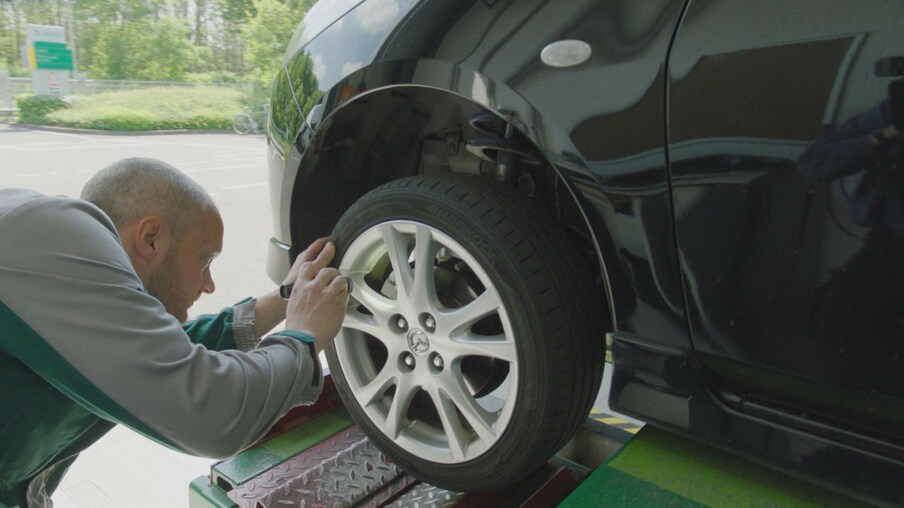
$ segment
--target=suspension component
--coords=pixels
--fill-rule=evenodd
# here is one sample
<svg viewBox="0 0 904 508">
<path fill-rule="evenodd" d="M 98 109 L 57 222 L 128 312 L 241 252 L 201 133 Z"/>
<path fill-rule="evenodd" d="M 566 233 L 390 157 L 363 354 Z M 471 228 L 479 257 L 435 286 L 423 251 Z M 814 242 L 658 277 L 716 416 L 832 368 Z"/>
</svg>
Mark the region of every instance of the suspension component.
<svg viewBox="0 0 904 508">
<path fill-rule="evenodd" d="M 501 120 L 496 114 L 487 111 L 475 114 L 468 118 L 469 125 L 485 136 L 474 137 L 467 140 L 465 148 L 471 153 L 479 158 L 496 166 L 494 177 L 499 180 L 511 185 L 517 184 L 521 175 L 521 164 L 542 165 L 542 159 L 531 142 L 520 134 L 513 126 L 514 113 L 503 111 L 505 118 Z"/>
</svg>

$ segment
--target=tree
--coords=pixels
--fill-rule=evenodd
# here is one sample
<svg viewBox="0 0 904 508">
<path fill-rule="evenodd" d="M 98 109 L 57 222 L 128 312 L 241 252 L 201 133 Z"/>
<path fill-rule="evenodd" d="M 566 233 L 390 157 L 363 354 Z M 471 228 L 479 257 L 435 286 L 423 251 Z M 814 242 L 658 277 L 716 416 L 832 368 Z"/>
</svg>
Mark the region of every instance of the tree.
<svg viewBox="0 0 904 508">
<path fill-rule="evenodd" d="M 188 28 L 184 21 L 171 17 L 167 17 L 152 22 L 146 21 L 102 26 L 98 28 L 96 41 L 91 50 L 91 64 L 88 70 L 91 77 L 111 79 L 165 80 L 179 80 L 184 79 L 187 68 L 192 61 L 192 47 L 188 39 Z"/>
<path fill-rule="evenodd" d="M 255 15 L 244 27 L 242 33 L 247 46 L 245 61 L 250 70 L 251 77 L 258 81 L 269 82 L 280 66 L 283 54 L 294 30 L 301 18 L 289 5 L 273 0 L 254 0 Z"/>
<path fill-rule="evenodd" d="M 25 43 L 25 27 L 28 23 L 64 26 L 75 32 L 78 69 L 95 79 L 184 79 L 189 72 L 236 79 L 247 78 L 268 83 L 279 66 L 285 48 L 294 29 L 315 0 L 0 0 L 0 66 L 23 72 L 19 57 L 21 48 Z"/>
</svg>

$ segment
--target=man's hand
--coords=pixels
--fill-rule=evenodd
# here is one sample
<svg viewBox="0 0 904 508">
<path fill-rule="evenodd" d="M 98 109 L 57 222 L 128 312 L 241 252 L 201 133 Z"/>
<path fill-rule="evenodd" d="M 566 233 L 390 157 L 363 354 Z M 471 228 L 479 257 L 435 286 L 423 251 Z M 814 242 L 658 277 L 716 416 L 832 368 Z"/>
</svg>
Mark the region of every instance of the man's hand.
<svg viewBox="0 0 904 508">
<path fill-rule="evenodd" d="M 300 254 L 284 283 L 295 283 L 288 304 L 286 315 L 286 328 L 306 333 L 314 338 L 318 352 L 328 345 L 335 337 L 340 329 L 348 300 L 347 281 L 336 269 L 327 267 L 335 255 L 335 245 L 324 238 L 320 238 Z"/>
<path fill-rule="evenodd" d="M 297 257 L 286 277 L 282 284 L 295 283 L 300 268 L 303 263 L 309 263 L 314 261 L 330 242 L 328 237 L 320 237 L 311 244 L 301 253 Z M 331 244 L 332 253 L 330 255 L 330 259 L 335 253 L 335 246 Z"/>
</svg>

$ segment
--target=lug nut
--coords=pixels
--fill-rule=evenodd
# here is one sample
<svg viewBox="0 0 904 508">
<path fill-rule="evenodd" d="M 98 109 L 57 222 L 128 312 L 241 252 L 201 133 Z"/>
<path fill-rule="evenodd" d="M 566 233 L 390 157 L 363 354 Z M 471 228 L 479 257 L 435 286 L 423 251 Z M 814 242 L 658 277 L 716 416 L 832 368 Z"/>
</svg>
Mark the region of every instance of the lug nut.
<svg viewBox="0 0 904 508">
<path fill-rule="evenodd" d="M 408 328 L 407 327 L 407 322 L 404 317 L 399 317 L 397 323 L 398 327 L 403 330 Z"/>
<path fill-rule="evenodd" d="M 410 354 L 406 354 L 404 358 L 404 362 L 406 366 L 414 368 L 415 364 L 415 358 Z"/>
<path fill-rule="evenodd" d="M 427 328 L 434 329 L 435 329 L 436 325 L 435 319 L 431 316 L 427 316 L 425 320 L 425 324 Z"/>
<path fill-rule="evenodd" d="M 444 364 L 443 360 L 442 360 L 441 356 L 437 355 L 433 357 L 433 363 L 435 367 L 440 369 L 443 368 Z"/>
</svg>

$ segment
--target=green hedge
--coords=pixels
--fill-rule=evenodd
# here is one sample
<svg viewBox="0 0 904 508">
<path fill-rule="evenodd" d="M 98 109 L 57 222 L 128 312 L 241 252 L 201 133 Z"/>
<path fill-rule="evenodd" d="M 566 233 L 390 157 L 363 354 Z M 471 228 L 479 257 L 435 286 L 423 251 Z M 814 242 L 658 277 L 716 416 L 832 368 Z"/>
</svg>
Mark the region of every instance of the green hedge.
<svg viewBox="0 0 904 508">
<path fill-rule="evenodd" d="M 68 107 L 67 103 L 57 97 L 45 96 L 41 96 L 30 94 L 23 94 L 16 97 L 16 105 L 18 110 L 17 117 L 17 122 L 40 125 L 52 123 L 46 118 L 51 113 Z"/>
<path fill-rule="evenodd" d="M 53 112 L 47 116 L 46 123 L 79 128 L 124 131 L 164 130 L 230 130 L 232 117 L 242 109 L 240 92 L 231 88 L 209 87 L 189 88 L 157 88 L 103 93 L 94 95 L 72 97 L 70 108 Z"/>
</svg>

